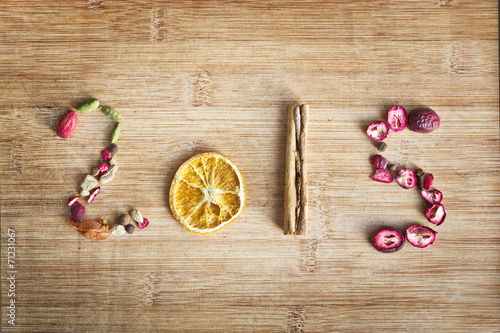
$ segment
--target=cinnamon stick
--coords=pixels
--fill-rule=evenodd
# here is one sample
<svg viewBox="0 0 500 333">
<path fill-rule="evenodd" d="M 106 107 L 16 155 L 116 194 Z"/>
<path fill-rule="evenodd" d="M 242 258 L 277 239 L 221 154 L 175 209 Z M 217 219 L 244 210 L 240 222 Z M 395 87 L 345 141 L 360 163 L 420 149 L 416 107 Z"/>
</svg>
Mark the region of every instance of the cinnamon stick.
<svg viewBox="0 0 500 333">
<path fill-rule="evenodd" d="M 307 192 L 307 168 L 306 149 L 308 122 L 308 116 L 309 108 L 307 104 L 297 104 L 289 107 L 288 111 L 287 134 L 286 157 L 285 183 L 284 228 L 284 234 L 289 235 L 304 235 L 307 231 L 307 203 L 308 199 Z"/>
</svg>

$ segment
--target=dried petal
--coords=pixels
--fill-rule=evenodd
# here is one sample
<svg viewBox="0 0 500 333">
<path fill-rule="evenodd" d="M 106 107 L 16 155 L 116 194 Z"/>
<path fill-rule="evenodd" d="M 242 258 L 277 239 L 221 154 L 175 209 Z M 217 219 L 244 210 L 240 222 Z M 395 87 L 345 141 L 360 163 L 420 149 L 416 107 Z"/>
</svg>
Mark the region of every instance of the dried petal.
<svg viewBox="0 0 500 333">
<path fill-rule="evenodd" d="M 100 187 L 98 187 L 94 189 L 90 192 L 87 202 L 90 204 L 100 192 Z"/>
<path fill-rule="evenodd" d="M 434 176 L 431 174 L 425 174 L 423 182 L 423 188 L 424 190 L 428 190 L 430 189 L 432 185 L 434 180 Z"/>
<path fill-rule="evenodd" d="M 104 161 L 109 161 L 112 157 L 112 155 L 109 149 L 109 147 L 106 148 L 101 151 L 101 154 Z"/>
</svg>

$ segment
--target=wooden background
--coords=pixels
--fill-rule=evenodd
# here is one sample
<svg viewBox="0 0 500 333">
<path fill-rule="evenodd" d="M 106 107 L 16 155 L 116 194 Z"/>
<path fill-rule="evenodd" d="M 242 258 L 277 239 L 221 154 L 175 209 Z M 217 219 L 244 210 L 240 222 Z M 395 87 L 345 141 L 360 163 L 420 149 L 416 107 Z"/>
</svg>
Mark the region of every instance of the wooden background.
<svg viewBox="0 0 500 333">
<path fill-rule="evenodd" d="M 500 332 L 500 182 L 498 34 L 498 6 L 494 0 L 252 2 L 108 0 L 48 1 L 1 0 L 0 9 L 0 196 L 2 243 L 2 329 L 11 332 Z M 419 167 L 434 174 L 436 187 L 442 191 L 448 216 L 431 248 L 419 249 L 408 244 L 396 254 L 380 254 L 370 244 L 369 235 L 383 224 L 403 229 L 412 224 L 431 226 L 424 217 L 425 206 L 417 191 L 371 181 L 369 156 L 378 152 L 365 133 L 368 123 L 384 120 L 387 110 L 396 103 L 409 109 L 429 105 L 441 115 L 443 124 L 437 131 L 426 135 L 406 131 L 389 134 L 386 158 L 402 166 Z M 179 165 L 193 154 L 213 150 L 227 155 L 241 168 L 247 188 L 247 204 L 241 218 L 217 234 L 205 236 L 188 233 L 173 217 L 167 203 L 171 179 Z M 113 122 L 98 111 L 80 116 L 78 127 L 68 140 L 59 139 L 54 132 L 60 116 L 71 106 L 92 95 L 125 115 L 118 156 L 119 172 L 87 210 L 89 219 L 104 216 L 113 224 L 120 214 L 136 207 L 151 220 L 149 228 L 104 242 L 88 242 L 66 223 L 70 211 L 65 202 L 99 160 L 99 151 L 106 146 Z M 310 228 L 306 237 L 282 236 L 286 108 L 296 101 L 310 103 L 309 166 Z M 16 327 L 7 324 L 7 228 L 16 230 Z"/>
</svg>

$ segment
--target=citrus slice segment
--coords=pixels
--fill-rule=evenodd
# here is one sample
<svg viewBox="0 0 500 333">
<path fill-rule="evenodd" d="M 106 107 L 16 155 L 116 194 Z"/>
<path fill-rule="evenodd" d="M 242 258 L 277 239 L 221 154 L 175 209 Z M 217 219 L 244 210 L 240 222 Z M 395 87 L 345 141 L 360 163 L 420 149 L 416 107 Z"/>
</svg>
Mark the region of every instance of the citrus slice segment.
<svg viewBox="0 0 500 333">
<path fill-rule="evenodd" d="M 181 165 L 174 176 L 170 190 L 169 201 L 171 210 L 175 218 L 189 231 L 200 234 L 207 234 L 217 232 L 238 218 L 244 209 L 245 201 L 245 189 L 242 174 L 234 163 L 227 157 L 218 153 L 206 152 L 192 157 Z"/>
</svg>

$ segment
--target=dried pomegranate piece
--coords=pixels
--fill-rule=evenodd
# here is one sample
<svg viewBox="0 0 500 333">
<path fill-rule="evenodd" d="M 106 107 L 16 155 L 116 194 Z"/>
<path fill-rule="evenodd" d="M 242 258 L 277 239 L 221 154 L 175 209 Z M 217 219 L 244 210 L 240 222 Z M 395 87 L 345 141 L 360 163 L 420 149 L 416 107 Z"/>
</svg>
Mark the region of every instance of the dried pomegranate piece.
<svg viewBox="0 0 500 333">
<path fill-rule="evenodd" d="M 377 169 L 373 175 L 371 177 L 372 180 L 385 183 L 391 183 L 393 180 L 393 175 L 388 171 L 384 169 Z"/>
<path fill-rule="evenodd" d="M 388 164 L 388 160 L 382 156 L 380 155 L 374 155 L 370 157 L 370 161 L 373 166 L 377 169 L 386 169 L 386 168 Z"/>
<path fill-rule="evenodd" d="M 91 190 L 88 198 L 87 201 L 90 204 L 92 202 L 99 193 L 100 191 L 100 187 L 97 187 L 92 190 Z"/>
<path fill-rule="evenodd" d="M 366 132 L 368 136 L 372 139 L 376 141 L 380 141 L 384 140 L 387 136 L 389 131 L 389 127 L 386 123 L 382 121 L 383 122 L 373 123 L 369 125 Z"/>
<path fill-rule="evenodd" d="M 446 213 L 444 209 L 444 206 L 440 204 L 434 204 L 428 208 L 426 212 L 426 216 L 429 222 L 438 225 L 442 224 L 444 222 L 446 215 Z"/>
<path fill-rule="evenodd" d="M 405 189 L 409 189 L 413 188 L 416 184 L 417 183 L 417 179 L 415 173 L 410 169 L 401 169 L 398 174 L 397 179 L 396 177 L 397 182 L 401 187 Z"/>
<path fill-rule="evenodd" d="M 388 112 L 388 122 L 387 120 L 388 125 L 393 131 L 398 132 L 396 131 L 401 131 L 406 127 L 407 123 L 407 114 L 405 108 L 401 106 L 393 106 Z"/>
<path fill-rule="evenodd" d="M 407 125 L 410 130 L 420 133 L 428 133 L 433 131 L 440 126 L 440 118 L 435 111 L 429 108 L 418 108 L 410 112 L 408 116 L 408 123 Z"/>
<path fill-rule="evenodd" d="M 373 243 L 376 249 L 381 252 L 386 253 L 396 252 L 402 248 L 404 244 L 404 237 L 397 229 L 390 227 L 384 227 L 376 231 L 373 237 Z"/>
<path fill-rule="evenodd" d="M 434 176 L 431 174 L 425 174 L 423 181 L 423 189 L 425 190 L 429 190 L 432 185 L 434 180 Z"/>
<path fill-rule="evenodd" d="M 433 243 L 436 237 L 437 232 L 430 228 L 424 226 L 418 225 L 414 225 L 409 227 L 406 231 L 406 237 L 410 244 L 416 247 L 423 248 L 427 247 Z"/>
<path fill-rule="evenodd" d="M 431 204 L 438 204 L 442 202 L 443 196 L 442 192 L 436 189 L 435 189 L 431 191 L 426 191 L 422 190 L 421 193 L 425 200 Z"/>
</svg>

